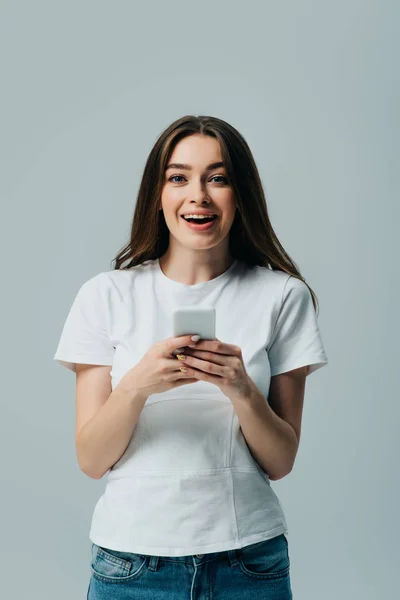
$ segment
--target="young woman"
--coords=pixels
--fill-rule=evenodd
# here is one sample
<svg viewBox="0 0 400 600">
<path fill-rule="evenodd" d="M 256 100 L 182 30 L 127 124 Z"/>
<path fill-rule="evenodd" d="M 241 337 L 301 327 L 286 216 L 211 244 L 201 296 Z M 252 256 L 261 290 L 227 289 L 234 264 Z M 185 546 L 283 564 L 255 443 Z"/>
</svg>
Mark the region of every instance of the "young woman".
<svg viewBox="0 0 400 600">
<path fill-rule="evenodd" d="M 91 528 L 91 574 L 87 597 L 91 600 L 160 599 L 292 599 L 286 520 L 281 505 L 269 482 L 285 477 L 292 470 L 299 444 L 306 376 L 328 363 L 317 322 L 315 296 L 278 240 L 271 225 L 260 178 L 249 147 L 238 131 L 220 118 L 186 116 L 171 124 L 159 137 L 149 155 L 138 194 L 129 243 L 116 255 L 115 269 L 95 275 L 81 285 L 66 320 L 54 359 L 76 373 L 76 445 L 79 467 L 90 477 L 98 479 L 107 473 L 107 485 L 94 510 Z M 172 337 L 172 309 L 190 305 L 216 307 L 216 340 L 197 340 L 195 331 L 186 336 Z"/>
</svg>

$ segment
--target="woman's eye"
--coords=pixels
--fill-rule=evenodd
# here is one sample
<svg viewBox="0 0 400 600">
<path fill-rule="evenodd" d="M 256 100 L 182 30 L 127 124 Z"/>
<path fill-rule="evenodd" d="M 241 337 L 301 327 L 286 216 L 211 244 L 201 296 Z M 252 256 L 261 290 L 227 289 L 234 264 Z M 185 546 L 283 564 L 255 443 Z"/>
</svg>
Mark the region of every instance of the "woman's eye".
<svg viewBox="0 0 400 600">
<path fill-rule="evenodd" d="M 210 179 L 223 179 L 225 184 L 226 182 L 227 184 L 227 178 L 223 176 L 214 176 Z M 170 176 L 169 181 L 175 180 L 173 179 L 177 178 L 181 178 L 184 177 L 180 175 L 176 175 L 171 177 Z M 219 183 L 221 182 L 216 182 Z M 179 183 L 178 181 L 177 183 Z"/>
<path fill-rule="evenodd" d="M 224 180 L 225 183 L 227 183 L 227 178 L 223 176 L 214 176 L 213 179 L 215 179 L 215 178 Z"/>
</svg>

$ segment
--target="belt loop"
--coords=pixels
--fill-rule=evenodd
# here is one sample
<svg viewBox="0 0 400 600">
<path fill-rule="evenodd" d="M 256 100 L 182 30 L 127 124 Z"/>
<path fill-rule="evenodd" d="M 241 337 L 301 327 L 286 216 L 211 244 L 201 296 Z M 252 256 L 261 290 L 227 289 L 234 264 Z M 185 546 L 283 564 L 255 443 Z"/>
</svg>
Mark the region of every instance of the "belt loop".
<svg viewBox="0 0 400 600">
<path fill-rule="evenodd" d="M 149 562 L 148 569 L 152 571 L 157 571 L 159 562 L 159 557 L 157 556 L 150 556 L 149 558 Z"/>
<path fill-rule="evenodd" d="M 228 550 L 228 559 L 231 566 L 237 566 L 239 562 L 238 557 L 238 553 L 237 549 L 231 549 L 233 550 Z"/>
</svg>

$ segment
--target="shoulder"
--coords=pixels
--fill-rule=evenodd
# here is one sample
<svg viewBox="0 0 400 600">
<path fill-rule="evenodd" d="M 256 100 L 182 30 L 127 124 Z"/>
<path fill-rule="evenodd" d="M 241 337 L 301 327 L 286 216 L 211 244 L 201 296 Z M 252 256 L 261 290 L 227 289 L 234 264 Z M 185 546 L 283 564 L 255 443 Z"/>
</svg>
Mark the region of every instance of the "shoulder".
<svg viewBox="0 0 400 600">
<path fill-rule="evenodd" d="M 106 287 L 119 286 L 136 279 L 141 278 L 150 271 L 153 261 L 146 261 L 146 262 L 127 269 L 116 269 L 107 271 L 103 271 L 96 274 L 89 279 L 85 281 L 83 285 L 87 287 Z"/>
<path fill-rule="evenodd" d="M 282 270 L 273 270 L 268 267 L 256 265 L 242 269 L 242 279 L 245 289 L 251 290 L 251 292 L 256 297 L 262 298 L 262 300 L 272 313 L 276 315 L 282 310 L 293 308 L 306 308 L 312 301 L 310 290 L 306 283 L 301 279 Z"/>
<path fill-rule="evenodd" d="M 129 295 L 134 287 L 138 285 L 142 287 L 151 269 L 152 260 L 127 269 L 117 269 L 99 272 L 85 281 L 80 287 L 79 294 L 85 296 L 95 296 L 109 301 L 120 300 Z"/>
<path fill-rule="evenodd" d="M 311 300 L 311 295 L 310 290 L 306 283 L 302 280 L 295 276 L 286 274 L 287 276 L 284 283 L 282 294 L 282 302 L 290 300 L 296 302 L 304 300 Z"/>
<path fill-rule="evenodd" d="M 243 265 L 241 273 L 243 280 L 248 284 L 252 284 L 257 287 L 260 287 L 267 291 L 269 295 L 276 297 L 279 301 L 282 297 L 283 293 L 287 287 L 292 285 L 289 280 L 297 279 L 282 270 L 273 270 L 267 266 L 255 265 L 249 266 Z M 296 282 L 293 285 L 296 286 Z"/>
<path fill-rule="evenodd" d="M 120 288 L 126 286 L 130 287 L 135 284 L 138 280 L 142 283 L 154 270 L 154 260 L 150 260 L 126 269 L 122 269 L 112 270 L 105 273 L 106 277 L 106 285 L 109 287 Z"/>
<path fill-rule="evenodd" d="M 261 266 L 257 266 L 258 273 L 258 277 L 275 288 L 278 296 L 279 294 L 283 300 L 288 295 L 301 297 L 310 293 L 309 288 L 303 280 L 293 275 L 281 270 L 274 270 Z"/>
</svg>

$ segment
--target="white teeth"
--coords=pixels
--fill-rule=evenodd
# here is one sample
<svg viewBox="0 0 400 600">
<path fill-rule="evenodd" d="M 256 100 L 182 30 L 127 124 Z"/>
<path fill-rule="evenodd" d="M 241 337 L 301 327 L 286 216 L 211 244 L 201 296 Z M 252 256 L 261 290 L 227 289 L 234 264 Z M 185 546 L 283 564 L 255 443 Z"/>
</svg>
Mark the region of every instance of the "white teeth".
<svg viewBox="0 0 400 600">
<path fill-rule="evenodd" d="M 184 215 L 185 220 L 186 219 L 188 218 L 201 219 L 213 217 L 215 215 L 205 215 L 187 214 L 189 215 Z"/>
</svg>

